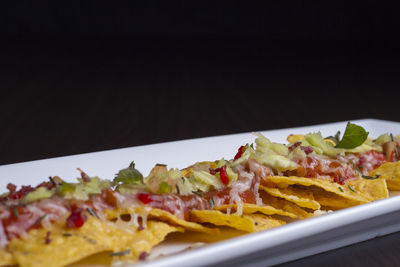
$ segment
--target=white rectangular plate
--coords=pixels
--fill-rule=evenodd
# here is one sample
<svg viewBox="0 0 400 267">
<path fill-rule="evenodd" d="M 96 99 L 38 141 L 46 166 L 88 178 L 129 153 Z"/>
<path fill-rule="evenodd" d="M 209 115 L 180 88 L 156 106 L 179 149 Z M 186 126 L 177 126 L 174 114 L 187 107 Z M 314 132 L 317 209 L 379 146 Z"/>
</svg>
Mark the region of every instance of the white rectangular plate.
<svg viewBox="0 0 400 267">
<path fill-rule="evenodd" d="M 245 264 L 249 266 L 266 266 L 284 262 L 315 254 L 394 232 L 400 231 L 400 224 L 396 224 L 400 218 L 400 195 L 391 198 L 331 213 L 326 215 L 296 222 L 263 232 L 243 236 L 220 242 L 154 261 L 143 263 L 139 266 L 183 266 L 228 264 L 233 267 Z M 112 179 L 117 171 L 128 166 L 130 162 L 134 160 L 138 169 L 146 175 L 156 163 L 163 163 L 175 168 L 183 168 L 198 161 L 219 159 L 223 158 L 230 159 L 235 155 L 237 148 L 241 145 L 254 142 L 255 137 L 250 133 L 238 134 L 179 141 L 149 145 L 91 153 L 34 161 L 0 166 L 0 192 L 5 191 L 7 183 L 11 182 L 17 185 L 31 184 L 35 185 L 51 176 L 57 175 L 68 181 L 74 181 L 79 175 L 76 168 L 80 168 L 91 176 Z M 289 134 L 304 134 L 310 132 L 320 131 L 324 136 L 334 134 L 339 130 L 344 131 L 347 121 L 318 125 L 278 130 L 262 131 L 265 136 L 275 142 L 284 142 Z M 362 126 L 374 137 L 384 133 L 400 133 L 400 122 L 394 122 L 370 119 L 351 121 Z"/>
</svg>

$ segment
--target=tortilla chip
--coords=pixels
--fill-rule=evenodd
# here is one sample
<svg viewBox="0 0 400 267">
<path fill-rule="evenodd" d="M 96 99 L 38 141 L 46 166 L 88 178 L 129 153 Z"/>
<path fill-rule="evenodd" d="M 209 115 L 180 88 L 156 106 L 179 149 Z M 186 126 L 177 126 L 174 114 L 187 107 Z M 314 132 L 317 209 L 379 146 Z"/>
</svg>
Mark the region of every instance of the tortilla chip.
<svg viewBox="0 0 400 267">
<path fill-rule="evenodd" d="M 143 253 L 149 253 L 152 248 L 164 240 L 169 233 L 174 232 L 182 232 L 185 230 L 181 227 L 174 227 L 163 222 L 153 221 L 147 221 L 147 228 L 140 231 L 135 230 L 134 236 L 126 232 L 122 229 L 114 228 L 116 227 L 112 226 L 109 233 L 109 244 L 111 248 L 108 251 L 94 254 L 73 264 L 74 267 L 83 266 L 109 266 L 115 264 L 123 263 L 123 265 L 130 263 L 137 263 L 139 256 Z"/>
<path fill-rule="evenodd" d="M 144 252 L 149 252 L 152 247 L 162 241 L 167 234 L 174 231 L 183 231 L 182 228 L 171 226 L 162 222 L 158 222 L 148 221 L 146 228 L 140 231 L 133 225 L 123 227 L 111 222 L 106 222 L 93 218 L 89 218 L 87 222 L 80 228 L 76 229 L 65 229 L 61 228 L 55 229 L 51 232 L 49 237 L 51 241 L 47 245 L 45 241 L 47 236 L 48 230 L 44 229 L 34 229 L 29 232 L 29 236 L 25 239 L 12 239 L 9 245 L 10 251 L 13 255 L 20 266 L 62 266 L 73 263 L 94 254 L 105 251 L 117 252 L 126 251 L 123 255 L 116 255 L 116 257 L 126 259 L 137 260 L 140 254 Z"/>
<path fill-rule="evenodd" d="M 5 250 L 0 248 L 0 266 L 4 266 L 15 265 L 16 263 L 15 259 L 14 258 L 11 253 Z"/>
<path fill-rule="evenodd" d="M 344 185 L 354 193 L 350 188 L 351 187 L 355 190 L 353 191 L 359 192 L 364 196 L 371 201 L 382 199 L 389 197 L 389 194 L 386 181 L 384 178 L 380 178 L 372 180 L 366 179 L 361 179 L 350 181 Z"/>
<path fill-rule="evenodd" d="M 167 211 L 159 209 L 155 209 L 147 207 L 139 207 L 132 209 L 119 209 L 107 211 L 107 217 L 110 219 L 116 218 L 123 214 L 128 214 L 137 213 L 142 214 L 147 213 L 148 218 L 156 218 L 160 220 L 168 222 L 174 225 L 181 226 L 188 230 L 193 231 L 211 234 L 218 234 L 219 230 L 215 228 L 209 228 L 194 222 L 191 222 L 181 219 Z"/>
<path fill-rule="evenodd" d="M 275 227 L 285 224 L 284 221 L 272 218 L 272 217 L 259 214 L 240 215 L 234 214 L 226 214 L 216 210 L 192 210 L 191 213 L 191 220 L 203 223 L 210 223 L 215 225 L 224 226 L 228 226 L 240 230 L 248 232 L 256 232 L 261 231 Z"/>
<path fill-rule="evenodd" d="M 168 236 L 168 245 L 187 243 L 192 243 L 192 244 L 201 242 L 202 243 L 211 243 L 221 241 L 232 238 L 240 236 L 247 234 L 247 232 L 228 227 L 221 226 L 217 228 L 220 230 L 220 234 L 216 235 L 205 234 L 200 232 L 193 232 L 173 233 Z"/>
<path fill-rule="evenodd" d="M 259 206 L 255 204 L 244 203 L 243 206 L 243 213 L 246 214 L 251 214 L 259 212 L 265 215 L 277 215 L 286 216 L 292 218 L 298 218 L 298 215 L 295 214 L 290 212 L 275 208 L 273 206 L 267 205 Z M 218 206 L 214 207 L 215 210 L 226 211 L 227 209 L 231 209 L 234 211 L 238 210 L 237 209 L 237 205 L 233 204 L 228 205 Z"/>
<path fill-rule="evenodd" d="M 172 226 L 166 223 L 157 221 L 150 221 L 147 222 L 147 227 L 142 230 L 138 230 L 132 227 L 135 231 L 133 234 L 129 234 L 123 229 L 114 227 L 107 233 L 109 240 L 108 239 L 109 246 L 114 253 L 112 257 L 114 262 L 122 261 L 124 264 L 137 262 L 142 253 L 149 253 L 154 246 L 162 242 L 169 233 L 174 232 L 182 232 L 185 230 L 181 227 Z M 128 252 L 129 249 L 129 253 L 120 253 L 123 252 Z"/>
<path fill-rule="evenodd" d="M 89 219 L 81 228 L 74 230 L 63 231 L 63 229 L 52 231 L 49 237 L 52 241 L 48 244 L 45 243 L 47 233 L 47 229 L 35 229 L 30 231 L 27 239 L 20 239 L 16 238 L 11 240 L 9 245 L 9 249 L 20 266 L 26 267 L 31 266 L 63 266 L 74 262 L 91 255 L 103 251 L 108 250 L 108 246 L 103 242 L 104 238 L 104 226 L 99 220 L 93 219 Z M 71 236 L 65 236 L 66 233 Z"/>
<path fill-rule="evenodd" d="M 311 186 L 308 190 L 312 191 L 314 196 L 315 200 L 323 206 L 323 207 L 333 209 L 341 209 L 358 205 L 366 203 L 364 202 L 356 201 L 349 199 L 348 199 L 331 192 L 328 192 L 322 189 L 317 187 Z"/>
<path fill-rule="evenodd" d="M 316 210 L 320 209 L 320 204 L 316 201 L 314 199 L 313 193 L 308 190 L 303 190 L 295 188 L 288 187 L 286 188 L 275 188 L 267 187 L 260 185 L 260 189 L 264 190 L 264 191 L 273 196 L 285 199 L 291 202 L 295 202 L 298 206 L 311 209 Z"/>
<path fill-rule="evenodd" d="M 301 219 L 308 218 L 313 216 L 313 214 L 300 207 L 294 203 L 281 198 L 278 198 L 271 195 L 263 191 L 260 191 L 260 197 L 262 198 L 263 202 L 274 207 L 288 212 L 297 215 L 297 217 Z"/>
<path fill-rule="evenodd" d="M 361 204 L 388 197 L 388 192 L 385 180 L 383 179 L 369 180 L 365 179 L 361 179 L 350 181 L 344 185 L 337 184 L 337 183 L 326 180 L 314 178 L 308 178 L 292 176 L 288 177 L 282 176 L 270 176 L 265 179 L 275 184 L 280 188 L 286 188 L 292 185 L 313 186 L 320 188 L 328 192 L 330 192 L 347 199 L 358 202 Z"/>
<path fill-rule="evenodd" d="M 396 162 L 387 162 L 383 164 L 379 167 L 369 172 L 369 175 L 372 176 L 380 175 L 384 178 L 386 179 L 387 185 L 389 190 L 400 190 L 400 161 Z"/>
</svg>

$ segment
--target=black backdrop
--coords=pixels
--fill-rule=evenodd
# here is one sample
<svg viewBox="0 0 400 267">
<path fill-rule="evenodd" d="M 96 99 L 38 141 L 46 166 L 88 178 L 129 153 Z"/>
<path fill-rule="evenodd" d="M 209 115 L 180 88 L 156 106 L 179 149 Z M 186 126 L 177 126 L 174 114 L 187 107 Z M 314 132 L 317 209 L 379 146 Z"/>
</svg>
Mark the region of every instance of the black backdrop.
<svg viewBox="0 0 400 267">
<path fill-rule="evenodd" d="M 0 11 L 1 48 L 0 55 L 1 68 L 0 81 L 2 95 L 0 99 L 0 120 L 2 127 L 0 134 L 0 164 L 4 164 L 145 144 L 199 137 L 367 118 L 374 118 L 399 121 L 399 95 L 398 8 L 375 1 L 364 1 L 360 4 L 325 2 L 305 3 L 298 1 L 253 2 L 167 1 L 160 3 L 151 1 L 135 2 L 101 3 L 96 1 L 54 2 L 20 2 L 2 4 Z M 357 264 L 394 264 L 400 260 L 394 256 L 396 235 L 389 238 L 373 240 L 364 244 L 296 262 L 291 265 L 318 266 L 324 264 L 353 266 Z M 379 255 L 371 260 L 372 252 L 376 253 L 379 246 Z M 361 253 L 354 259 L 354 252 Z"/>
</svg>

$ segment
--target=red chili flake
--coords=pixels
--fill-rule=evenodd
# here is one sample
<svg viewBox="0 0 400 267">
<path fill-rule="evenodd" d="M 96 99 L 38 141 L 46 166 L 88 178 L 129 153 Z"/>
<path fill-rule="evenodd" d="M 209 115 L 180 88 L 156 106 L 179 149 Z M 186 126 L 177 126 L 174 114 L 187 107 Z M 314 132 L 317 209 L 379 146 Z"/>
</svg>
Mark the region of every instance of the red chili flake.
<svg viewBox="0 0 400 267">
<path fill-rule="evenodd" d="M 8 183 L 6 188 L 9 190 L 10 194 L 14 193 L 16 190 L 17 186 L 11 183 Z"/>
<path fill-rule="evenodd" d="M 152 200 L 151 196 L 149 194 L 145 193 L 139 193 L 137 196 L 137 197 L 142 203 L 147 204 L 151 202 Z"/>
<path fill-rule="evenodd" d="M 346 178 L 341 176 L 335 175 L 333 177 L 334 182 L 338 183 L 339 184 L 344 185 Z"/>
<path fill-rule="evenodd" d="M 7 186 L 7 188 L 9 191 L 9 193 L 7 197 L 10 199 L 14 199 L 15 200 L 19 199 L 23 197 L 27 194 L 35 190 L 36 189 L 30 186 L 22 186 L 20 190 L 16 191 L 17 187 L 17 186 L 11 183 L 10 182 Z"/>
<path fill-rule="evenodd" d="M 220 168 L 220 178 L 223 184 L 227 185 L 229 182 L 229 178 L 226 171 L 226 165 L 224 165 L 224 166 Z"/>
<path fill-rule="evenodd" d="M 85 182 L 90 182 L 91 180 L 89 176 L 79 168 L 78 169 L 77 167 L 78 171 L 80 171 L 82 180 Z"/>
<path fill-rule="evenodd" d="M 306 153 L 304 154 L 308 154 L 307 155 L 313 152 L 313 148 L 310 146 L 303 146 L 299 147 Z"/>
<path fill-rule="evenodd" d="M 9 195 L 10 198 L 15 200 L 20 199 L 24 196 L 23 195 L 21 192 L 17 192 Z"/>
<path fill-rule="evenodd" d="M 46 234 L 45 244 L 50 244 L 52 240 L 51 241 L 50 236 L 51 232 L 49 230 Z"/>
<path fill-rule="evenodd" d="M 142 252 L 139 256 L 139 260 L 142 261 L 146 260 L 146 258 L 150 255 L 146 252 Z"/>
<path fill-rule="evenodd" d="M 289 152 L 293 151 L 294 149 L 301 145 L 301 142 L 295 142 L 294 144 L 288 147 Z"/>
<path fill-rule="evenodd" d="M 393 150 L 390 155 L 389 160 L 391 162 L 395 161 L 393 159 L 393 158 L 395 151 L 396 150 Z"/>
<path fill-rule="evenodd" d="M 235 160 L 240 158 L 244 152 L 245 148 L 245 146 L 240 146 L 240 148 L 239 148 L 237 153 L 234 158 Z"/>
<path fill-rule="evenodd" d="M 66 224 L 67 228 L 78 228 L 82 227 L 86 220 L 87 220 L 87 216 L 84 214 L 82 209 L 73 209 L 71 213 L 67 220 Z"/>
<path fill-rule="evenodd" d="M 209 170 L 210 174 L 214 175 L 218 172 L 219 172 L 221 168 L 214 168 L 216 169 L 212 168 L 209 168 Z"/>
</svg>

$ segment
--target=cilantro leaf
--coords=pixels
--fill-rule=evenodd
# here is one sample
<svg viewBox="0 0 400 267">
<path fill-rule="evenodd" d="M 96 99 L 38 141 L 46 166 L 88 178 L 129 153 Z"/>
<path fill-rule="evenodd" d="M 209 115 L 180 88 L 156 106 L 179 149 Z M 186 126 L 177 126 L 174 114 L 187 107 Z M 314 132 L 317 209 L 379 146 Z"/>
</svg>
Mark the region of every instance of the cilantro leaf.
<svg viewBox="0 0 400 267">
<path fill-rule="evenodd" d="M 348 122 L 344 133 L 342 138 L 338 144 L 337 143 L 336 148 L 352 149 L 364 143 L 364 142 L 367 138 L 369 133 L 365 131 L 366 130 L 362 127 L 352 123 Z"/>
<path fill-rule="evenodd" d="M 114 182 L 121 182 L 124 184 L 141 184 L 143 181 L 143 176 L 136 168 L 135 170 L 135 165 L 133 161 L 129 166 L 128 168 L 120 170 L 117 175 L 114 179 Z"/>
</svg>

